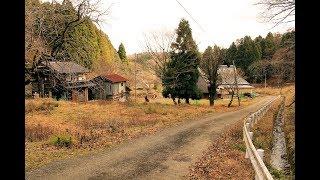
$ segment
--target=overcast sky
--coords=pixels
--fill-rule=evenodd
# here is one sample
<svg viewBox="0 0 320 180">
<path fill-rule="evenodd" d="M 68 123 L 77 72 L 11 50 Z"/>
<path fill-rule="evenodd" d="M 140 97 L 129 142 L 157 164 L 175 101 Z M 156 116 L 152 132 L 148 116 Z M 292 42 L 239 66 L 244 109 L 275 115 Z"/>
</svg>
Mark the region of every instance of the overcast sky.
<svg viewBox="0 0 320 180">
<path fill-rule="evenodd" d="M 120 43 L 124 43 L 127 53 L 130 54 L 143 51 L 144 33 L 155 31 L 175 31 L 181 18 L 186 18 L 190 23 L 195 41 L 198 45 L 200 51 L 204 51 L 207 46 L 215 44 L 222 47 L 228 47 L 233 41 L 246 35 L 250 35 L 253 38 L 259 35 L 265 37 L 268 32 L 284 32 L 289 28 L 294 27 L 294 23 L 284 25 L 271 29 L 272 24 L 261 23 L 258 17 L 262 8 L 252 5 L 258 0 L 179 0 L 182 4 L 199 24 L 203 27 L 204 31 L 198 26 L 175 0 L 106 0 L 107 4 L 114 3 L 111 10 L 111 14 L 108 17 L 106 23 L 102 25 L 102 30 L 108 35 L 114 46 L 117 49 Z"/>
</svg>

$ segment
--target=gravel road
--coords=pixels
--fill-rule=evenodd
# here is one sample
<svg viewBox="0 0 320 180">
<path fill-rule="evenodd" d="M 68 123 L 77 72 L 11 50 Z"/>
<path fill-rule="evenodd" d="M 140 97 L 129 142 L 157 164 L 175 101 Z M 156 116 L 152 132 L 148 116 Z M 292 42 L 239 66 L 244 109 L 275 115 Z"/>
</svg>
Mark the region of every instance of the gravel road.
<svg viewBox="0 0 320 180">
<path fill-rule="evenodd" d="M 222 131 L 226 126 L 236 122 L 250 113 L 256 111 L 264 103 L 273 97 L 269 96 L 257 103 L 237 111 L 224 113 L 217 113 L 190 121 L 182 123 L 176 126 L 162 130 L 153 135 L 139 138 L 122 144 L 116 147 L 105 150 L 101 152 L 79 157 L 72 158 L 53 162 L 43 167 L 26 173 L 26 179 L 88 179 L 92 180 L 99 179 L 185 179 L 184 177 L 188 172 L 188 167 L 196 161 Z"/>
</svg>

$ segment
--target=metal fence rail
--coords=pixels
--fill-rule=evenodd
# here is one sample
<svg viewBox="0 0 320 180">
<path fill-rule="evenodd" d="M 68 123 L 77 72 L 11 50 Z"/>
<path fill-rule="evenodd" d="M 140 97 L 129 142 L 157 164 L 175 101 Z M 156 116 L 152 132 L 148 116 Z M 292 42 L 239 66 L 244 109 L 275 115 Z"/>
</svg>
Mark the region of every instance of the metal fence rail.
<svg viewBox="0 0 320 180">
<path fill-rule="evenodd" d="M 264 106 L 257 111 L 249 115 L 244 121 L 243 132 L 243 136 L 246 147 L 246 158 L 249 158 L 251 162 L 255 172 L 255 179 L 261 180 L 265 180 L 265 179 L 269 180 L 273 180 L 272 176 L 263 162 L 264 150 L 260 149 L 257 150 L 254 146 L 252 140 L 253 134 L 250 130 L 253 126 L 269 109 L 274 101 L 280 97 L 281 96 L 277 96 L 272 99 L 263 105 Z"/>
</svg>

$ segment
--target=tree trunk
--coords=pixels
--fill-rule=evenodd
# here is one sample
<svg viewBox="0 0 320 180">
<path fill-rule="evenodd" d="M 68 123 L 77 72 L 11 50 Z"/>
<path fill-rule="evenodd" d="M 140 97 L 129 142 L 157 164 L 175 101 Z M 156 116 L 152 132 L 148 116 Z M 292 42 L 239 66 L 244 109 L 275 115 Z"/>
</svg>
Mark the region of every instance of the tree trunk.
<svg viewBox="0 0 320 180">
<path fill-rule="evenodd" d="M 181 102 L 180 98 L 178 98 L 178 104 L 182 103 Z"/>
<path fill-rule="evenodd" d="M 173 99 L 172 97 L 172 99 L 174 103 L 175 106 L 177 104 L 174 97 Z"/>
<path fill-rule="evenodd" d="M 213 106 L 214 104 L 214 97 L 216 93 L 215 83 L 210 83 L 209 87 L 208 88 L 209 94 L 209 98 L 210 106 Z"/>
<path fill-rule="evenodd" d="M 232 103 L 234 95 L 234 91 L 232 89 L 232 93 L 230 101 L 228 105 L 228 107 L 230 107 Z"/>
<path fill-rule="evenodd" d="M 214 104 L 214 98 L 213 97 L 209 97 L 210 106 L 213 106 Z"/>
<path fill-rule="evenodd" d="M 190 104 L 189 99 L 190 98 L 186 98 L 186 103 L 189 104 Z"/>
</svg>

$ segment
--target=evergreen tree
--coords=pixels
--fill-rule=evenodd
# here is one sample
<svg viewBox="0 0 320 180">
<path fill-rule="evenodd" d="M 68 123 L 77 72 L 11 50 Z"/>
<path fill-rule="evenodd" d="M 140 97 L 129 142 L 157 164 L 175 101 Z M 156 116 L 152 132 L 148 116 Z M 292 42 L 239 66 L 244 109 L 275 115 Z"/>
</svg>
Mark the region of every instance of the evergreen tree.
<svg viewBox="0 0 320 180">
<path fill-rule="evenodd" d="M 127 60 L 125 48 L 122 42 L 119 46 L 118 50 L 118 54 L 121 60 L 124 62 Z"/>
<path fill-rule="evenodd" d="M 189 98 L 196 99 L 200 99 L 200 93 L 197 87 L 197 83 L 199 75 L 198 67 L 199 63 L 200 55 L 196 44 L 193 39 L 192 35 L 192 31 L 189 24 L 187 20 L 182 19 L 179 24 L 177 31 L 176 29 L 177 36 L 176 41 L 171 44 L 170 60 L 167 65 L 166 69 L 167 69 L 162 80 L 164 88 L 163 94 L 166 98 L 170 95 L 173 101 L 176 97 L 180 99 L 185 99 L 189 105 Z"/>
<path fill-rule="evenodd" d="M 276 48 L 273 35 L 271 32 L 269 32 L 266 37 L 264 43 L 265 41 L 265 43 L 262 53 L 262 58 L 264 59 L 268 59 L 270 60 L 275 52 L 276 50 Z"/>
<path fill-rule="evenodd" d="M 248 68 L 252 63 L 261 59 L 261 54 L 258 47 L 255 43 L 251 38 L 250 36 L 246 36 L 240 40 L 240 42 L 237 53 L 237 58 L 235 62 L 236 66 L 240 67 L 246 74 L 247 75 L 249 74 L 248 69 Z"/>
<path fill-rule="evenodd" d="M 236 61 L 237 57 L 237 47 L 233 41 L 232 43 L 228 49 L 227 48 L 225 62 L 228 65 L 232 65 L 232 62 L 235 61 Z"/>
</svg>

